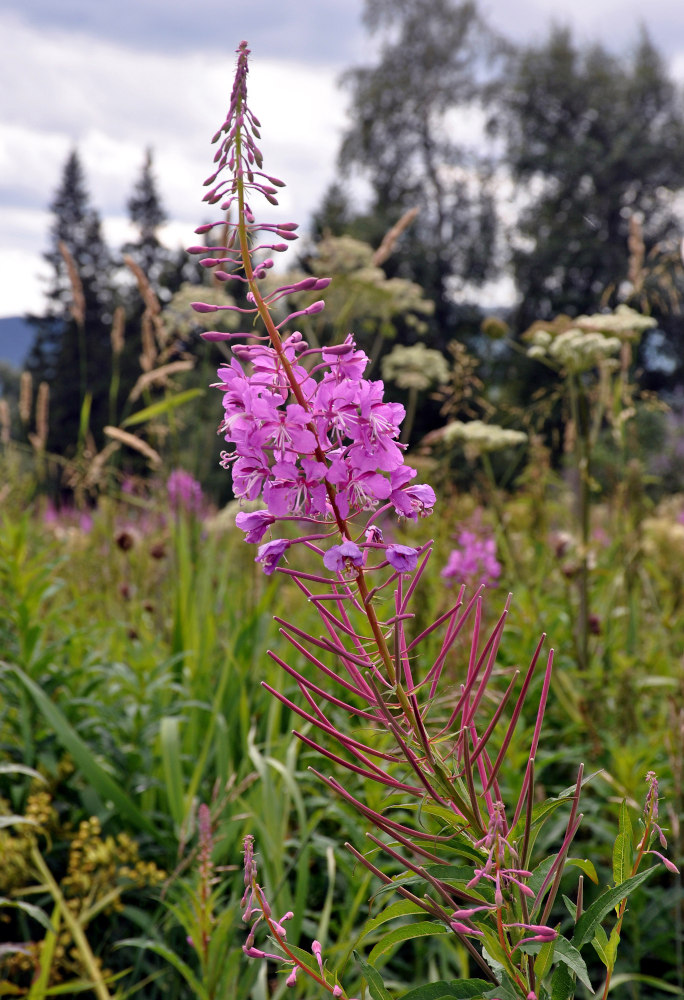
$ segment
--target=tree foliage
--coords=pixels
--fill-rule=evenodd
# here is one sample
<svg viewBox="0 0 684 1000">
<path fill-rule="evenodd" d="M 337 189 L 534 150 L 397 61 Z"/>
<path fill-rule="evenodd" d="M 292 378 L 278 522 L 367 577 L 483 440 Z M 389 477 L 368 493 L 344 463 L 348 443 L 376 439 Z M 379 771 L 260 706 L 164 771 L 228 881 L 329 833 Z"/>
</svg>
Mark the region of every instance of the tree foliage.
<svg viewBox="0 0 684 1000">
<path fill-rule="evenodd" d="M 92 397 L 92 426 L 102 427 L 106 419 L 107 383 L 110 350 L 109 333 L 115 301 L 112 257 L 102 235 L 99 215 L 90 204 L 84 173 L 78 153 L 74 150 L 68 156 L 57 192 L 50 206 L 53 216 L 48 249 L 44 256 L 53 269 L 46 292 L 48 306 L 43 317 L 29 317 L 37 333 L 27 360 L 27 368 L 37 381 L 48 381 L 51 391 L 48 449 L 62 452 L 65 442 L 74 443 L 78 438 L 81 409 L 87 394 Z"/>
<path fill-rule="evenodd" d="M 137 239 L 125 245 L 123 250 L 131 255 L 144 271 L 149 281 L 156 287 L 163 270 L 168 264 L 170 254 L 161 244 L 158 234 L 160 228 L 167 220 L 167 215 L 157 188 L 157 184 L 153 169 L 153 152 L 147 148 L 142 170 L 127 204 L 130 219 L 137 232 Z"/>
<path fill-rule="evenodd" d="M 454 288 L 480 284 L 492 273 L 492 252 L 496 221 L 485 158 L 459 141 L 453 115 L 464 108 L 474 117 L 490 82 L 490 65 L 497 42 L 478 14 L 475 3 L 450 0 L 366 0 L 365 23 L 382 41 L 377 64 L 350 70 L 342 80 L 351 94 L 351 124 L 341 145 L 340 164 L 344 173 L 356 168 L 369 180 L 372 194 L 369 216 L 373 222 L 355 230 L 356 235 L 376 243 L 405 210 L 417 205 L 420 209 L 409 239 L 400 244 L 392 266 L 421 285 L 436 304 L 436 327 L 445 330 L 454 320 Z M 336 188 L 326 196 L 327 217 L 339 224 L 346 214 Z"/>
<path fill-rule="evenodd" d="M 505 140 L 504 161 L 526 203 L 517 221 L 511 264 L 521 301 L 517 319 L 521 328 L 561 312 L 573 315 L 594 311 L 598 303 L 614 304 L 628 273 L 630 219 L 637 218 L 642 224 L 646 248 L 673 237 L 679 228 L 674 204 L 676 194 L 684 185 L 684 106 L 681 95 L 645 31 L 631 55 L 618 59 L 599 44 L 580 50 L 567 29 L 554 29 L 543 44 L 523 48 L 512 55 L 493 127 Z"/>
</svg>

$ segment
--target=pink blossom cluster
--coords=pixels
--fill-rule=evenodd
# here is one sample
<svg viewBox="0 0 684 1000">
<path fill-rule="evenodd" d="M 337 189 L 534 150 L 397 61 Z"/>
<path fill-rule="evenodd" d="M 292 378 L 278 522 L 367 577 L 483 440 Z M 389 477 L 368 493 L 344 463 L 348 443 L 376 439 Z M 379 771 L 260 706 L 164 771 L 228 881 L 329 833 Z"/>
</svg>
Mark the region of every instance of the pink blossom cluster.
<svg viewBox="0 0 684 1000">
<path fill-rule="evenodd" d="M 501 574 L 501 566 L 496 557 L 496 544 L 493 537 L 483 538 L 468 530 L 462 530 L 457 537 L 458 547 L 453 549 L 441 574 L 444 579 L 451 581 L 464 582 L 474 586 L 489 585 L 495 582 Z"/>
<path fill-rule="evenodd" d="M 188 472 L 179 468 L 172 471 L 167 480 L 167 492 L 170 506 L 175 511 L 183 510 L 192 514 L 201 515 L 205 507 L 205 500 L 200 483 Z"/>
<path fill-rule="evenodd" d="M 302 969 L 310 975 L 308 968 L 288 949 L 285 922 L 293 918 L 293 911 L 288 911 L 278 919 L 274 917 L 263 888 L 257 882 L 257 867 L 254 855 L 254 839 L 252 835 L 246 835 L 243 842 L 244 852 L 244 879 L 245 889 L 241 904 L 244 922 L 251 924 L 248 936 L 243 946 L 243 951 L 246 957 L 269 960 L 290 969 L 286 982 L 287 987 L 295 987 L 298 972 Z M 315 957 L 321 977 L 318 981 L 321 985 L 325 985 L 333 997 L 345 1000 L 345 994 L 339 984 L 328 984 L 322 954 L 322 947 L 319 941 L 314 940 L 311 945 L 311 953 Z M 268 952 L 256 947 L 255 938 L 257 928 L 261 922 L 266 924 L 274 940 L 286 954 Z"/>
<path fill-rule="evenodd" d="M 234 449 L 222 455 L 223 467 L 231 467 L 235 497 L 253 500 L 262 495 L 272 518 L 302 515 L 314 518 L 325 518 L 331 513 L 331 486 L 339 515 L 345 518 L 383 503 L 391 505 L 399 515 L 411 518 L 430 513 L 436 499 L 433 489 L 425 485 L 409 486 L 417 472 L 404 463 L 402 447 L 397 440 L 405 408 L 398 403 L 383 402 L 383 383 L 362 378 L 368 359 L 349 336 L 342 345 L 321 349 L 322 361 L 310 371 L 298 362 L 302 354 L 312 355 L 300 334 L 294 332 L 282 345 L 306 405 L 294 401 L 289 380 L 274 348 L 267 344 L 245 345 L 233 351 L 241 358 L 220 369 L 218 387 L 223 391 L 224 419 L 219 429 Z M 249 362 L 250 371 L 246 371 L 241 362 Z"/>
<path fill-rule="evenodd" d="M 239 515 L 237 522 L 249 542 L 259 543 L 276 519 L 293 519 L 323 522 L 326 530 L 336 527 L 353 550 L 329 549 L 326 568 L 343 574 L 363 565 L 372 546 L 384 549 L 387 562 L 400 572 L 411 571 L 417 564 L 418 550 L 384 544 L 380 531 L 359 545 L 352 541 L 346 521 L 362 511 L 373 512 L 367 526 L 384 508 L 411 519 L 431 513 L 436 494 L 428 485 L 410 485 L 417 472 L 404 463 L 403 446 L 398 440 L 404 409 L 399 403 L 384 402 L 384 383 L 363 378 L 369 359 L 349 335 L 342 344 L 311 350 L 299 332 L 281 336 L 280 330 L 301 315 L 318 313 L 325 307 L 322 299 L 287 316 L 276 326 L 269 312 L 278 300 L 299 291 L 321 291 L 330 279 L 311 276 L 263 294 L 259 287 L 273 265 L 269 252 L 282 252 L 296 236 L 294 223 L 258 224 L 246 199 L 256 192 L 277 205 L 276 193 L 282 182 L 263 173 L 261 153 L 257 145 L 259 122 L 247 106 L 248 47 L 243 41 L 238 50 L 238 62 L 228 115 L 212 141 L 219 143 L 215 158 L 216 168 L 205 183 L 211 187 L 204 199 L 226 211 L 237 208 L 237 219 L 204 224 L 195 231 L 204 235 L 219 227 L 226 237 L 223 245 L 189 247 L 189 253 L 200 255 L 200 261 L 220 281 L 233 280 L 248 286 L 246 306 L 192 303 L 200 314 L 228 309 L 255 318 L 259 314 L 269 333 L 258 337 L 253 331 L 232 334 L 215 331 L 204 333 L 205 339 L 232 341 L 232 361 L 218 370 L 218 387 L 223 393 L 224 417 L 219 428 L 231 448 L 222 453 L 222 466 L 231 470 L 235 498 L 251 501 L 263 498 L 265 510 Z M 271 574 L 292 542 L 277 537 L 261 545 L 256 559 Z M 280 242 L 259 242 L 263 233 Z M 308 542 L 326 535 L 308 536 L 298 540 Z"/>
</svg>

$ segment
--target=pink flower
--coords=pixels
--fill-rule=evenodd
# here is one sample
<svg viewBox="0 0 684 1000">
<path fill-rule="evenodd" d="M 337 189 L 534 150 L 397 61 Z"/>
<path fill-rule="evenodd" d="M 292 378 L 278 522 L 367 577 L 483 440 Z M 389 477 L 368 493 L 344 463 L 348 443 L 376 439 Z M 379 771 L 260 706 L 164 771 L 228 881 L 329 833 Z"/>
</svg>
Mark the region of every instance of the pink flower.
<svg viewBox="0 0 684 1000">
<path fill-rule="evenodd" d="M 275 539 L 260 546 L 255 561 L 263 564 L 264 573 L 268 576 L 272 574 L 281 558 L 292 543 L 288 540 L 284 539 Z"/>
<path fill-rule="evenodd" d="M 270 526 L 274 523 L 275 519 L 268 511 L 264 510 L 249 512 L 240 511 L 235 518 L 235 523 L 238 528 L 245 532 L 245 541 L 251 543 L 259 543 Z"/>
<path fill-rule="evenodd" d="M 386 558 L 393 567 L 401 572 L 411 572 L 416 568 L 418 557 L 418 550 L 409 546 L 394 544 L 387 547 L 386 554 Z"/>
<path fill-rule="evenodd" d="M 496 581 L 501 573 L 501 566 L 496 558 L 496 546 L 494 538 L 479 538 L 472 531 L 462 530 L 458 537 L 458 548 L 453 549 L 446 564 L 441 573 L 444 579 L 467 583 L 473 586 L 488 585 Z"/>
<path fill-rule="evenodd" d="M 205 503 L 201 485 L 190 473 L 182 469 L 174 469 L 167 480 L 167 492 L 170 505 L 176 511 L 181 510 L 198 515 L 202 512 Z"/>
<path fill-rule="evenodd" d="M 363 560 L 363 555 L 361 549 L 354 543 L 350 541 L 346 541 L 341 544 L 332 547 L 324 554 L 323 561 L 327 569 L 336 572 L 344 572 L 361 565 Z"/>
</svg>

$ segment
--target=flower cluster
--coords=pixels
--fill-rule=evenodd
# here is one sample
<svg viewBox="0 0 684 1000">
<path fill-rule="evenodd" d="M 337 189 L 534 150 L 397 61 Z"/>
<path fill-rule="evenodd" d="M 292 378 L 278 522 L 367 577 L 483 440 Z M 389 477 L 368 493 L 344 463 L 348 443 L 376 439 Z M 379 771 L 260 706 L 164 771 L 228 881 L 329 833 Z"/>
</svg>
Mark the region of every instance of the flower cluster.
<svg viewBox="0 0 684 1000">
<path fill-rule="evenodd" d="M 448 445 L 455 441 L 460 441 L 475 453 L 480 453 L 496 451 L 523 443 L 528 439 L 525 432 L 504 428 L 498 425 L 487 424 L 480 420 L 462 421 L 456 420 L 447 424 L 440 432 L 441 437 Z"/>
<path fill-rule="evenodd" d="M 200 483 L 188 472 L 180 468 L 172 471 L 167 480 L 167 491 L 169 503 L 172 509 L 177 512 L 181 510 L 199 516 L 205 509 L 205 500 Z"/>
<path fill-rule="evenodd" d="M 321 349 L 321 363 L 312 370 L 321 376 L 319 381 L 301 362 L 301 354 L 314 355 L 298 333 L 284 340 L 283 347 L 305 404 L 297 403 L 275 348 L 264 344 L 243 345 L 234 352 L 252 369 L 248 373 L 237 359 L 219 370 L 219 388 L 223 391 L 224 418 L 220 430 L 235 449 L 223 455 L 224 466 L 232 466 L 235 497 L 252 500 L 262 494 L 269 513 L 275 518 L 296 515 L 319 518 L 330 515 L 330 487 L 334 487 L 334 501 L 342 518 L 374 508 L 381 502 L 391 504 L 399 515 L 414 517 L 428 512 L 434 503 L 434 493 L 429 486 L 407 486 L 416 473 L 405 464 L 401 445 L 396 441 L 404 411 L 400 404 L 383 402 L 383 382 L 365 380 L 362 376 L 369 360 L 349 336 L 341 346 Z"/>
<path fill-rule="evenodd" d="M 219 369 L 217 386 L 223 393 L 224 417 L 219 429 L 232 449 L 222 453 L 222 465 L 231 470 L 235 497 L 250 502 L 262 497 L 267 508 L 237 520 L 250 542 L 258 543 L 276 519 L 319 521 L 329 530 L 338 531 L 348 543 L 352 540 L 347 520 L 362 512 L 392 509 L 397 515 L 414 519 L 432 512 L 435 494 L 428 485 L 410 485 L 417 472 L 404 463 L 403 445 L 397 441 L 405 409 L 398 403 L 384 402 L 384 383 L 363 378 L 370 360 L 349 335 L 343 343 L 313 350 L 297 331 L 281 336 L 282 328 L 298 316 L 319 312 L 325 304 L 319 299 L 275 324 L 270 311 L 278 299 L 301 292 L 317 292 L 328 286 L 329 278 L 310 276 L 262 294 L 262 286 L 274 261 L 263 253 L 286 250 L 286 243 L 256 243 L 256 233 L 266 232 L 288 241 L 296 238 L 294 223 L 257 225 L 246 197 L 256 191 L 277 205 L 276 188 L 283 182 L 264 174 L 257 144 L 259 122 L 245 104 L 248 48 L 243 41 L 238 50 L 238 64 L 228 115 L 213 140 L 222 138 L 214 161 L 219 165 L 205 183 L 213 186 L 204 199 L 226 211 L 237 207 L 237 221 L 205 224 L 195 231 L 203 234 L 220 225 L 227 234 L 224 246 L 191 246 L 189 252 L 205 256 L 199 261 L 221 281 L 233 280 L 246 284 L 248 305 L 193 303 L 194 310 L 205 313 L 227 310 L 262 318 L 267 334 L 213 331 L 204 334 L 207 339 L 233 342 L 232 361 Z M 262 545 L 256 557 L 267 573 L 272 572 L 292 542 L 277 538 Z M 416 549 L 406 556 L 398 545 L 385 547 L 381 534 L 363 544 L 387 548 L 385 562 L 402 571 L 407 564 L 416 567 Z M 361 565 L 361 555 L 343 558 L 344 568 Z M 326 535 L 317 535 L 297 539 L 306 542 Z"/>
<path fill-rule="evenodd" d="M 241 903 L 244 922 L 251 923 L 249 934 L 242 950 L 247 957 L 271 960 L 290 970 L 286 982 L 287 987 L 294 987 L 300 969 L 313 978 L 335 998 L 345 999 L 345 994 L 337 982 L 331 983 L 324 969 L 321 943 L 315 939 L 312 943 L 311 952 L 319 969 L 319 976 L 312 972 L 288 946 L 285 923 L 295 915 L 289 910 L 279 920 L 274 917 L 263 888 L 257 883 L 257 867 L 254 855 L 254 838 L 248 834 L 243 841 L 245 890 Z M 262 922 L 266 924 L 271 935 L 284 954 L 267 952 L 255 946 L 255 931 Z"/>
<path fill-rule="evenodd" d="M 276 289 L 265 280 L 273 262 L 263 253 L 285 249 L 285 244 L 256 242 L 259 231 L 290 241 L 295 225 L 257 225 L 246 197 L 256 190 L 275 204 L 275 180 L 262 173 L 257 120 L 246 108 L 247 47 L 241 44 L 229 115 L 215 138 L 222 138 L 207 200 L 226 211 L 237 208 L 236 221 L 208 224 L 200 233 L 221 225 L 226 233 L 225 246 L 193 248 L 219 280 L 244 282 L 247 305 L 194 304 L 200 313 L 230 308 L 251 318 L 248 333 L 213 331 L 207 338 L 232 342 L 233 359 L 218 371 L 225 413 L 219 428 L 229 446 L 221 461 L 232 473 L 235 496 L 250 506 L 235 517 L 266 573 L 287 572 L 319 616 L 320 631 L 308 633 L 296 623 L 277 617 L 282 636 L 296 652 L 297 667 L 270 650 L 269 654 L 298 686 L 304 706 L 265 682 L 264 688 L 307 723 L 296 738 L 337 765 L 386 789 L 381 812 L 351 793 L 344 783 L 311 769 L 324 785 L 374 824 L 381 836 L 367 834 L 373 845 L 412 875 L 409 881 L 390 875 L 350 844 L 345 845 L 359 863 L 413 906 L 448 927 L 483 977 L 469 994 L 533 999 L 548 995 L 534 953 L 537 945 L 548 945 L 544 972 L 564 947 L 550 920 L 571 845 L 583 817 L 578 811 L 584 768 L 580 766 L 574 791 L 560 796 L 570 809 L 559 850 L 535 878 L 532 851 L 543 813 L 535 817 L 535 764 L 553 667 L 553 649 L 546 659 L 526 767 L 513 816 L 507 817 L 499 776 L 541 658 L 543 635 L 523 676 L 515 669 L 505 692 L 492 698 L 490 685 L 511 598 L 487 638 L 482 632 L 482 594 L 478 591 L 465 605 L 463 585 L 455 604 L 427 626 L 416 627 L 412 601 L 429 559 L 430 542 L 420 549 L 384 540 L 379 517 L 387 511 L 412 520 L 431 512 L 436 496 L 428 485 L 412 485 L 416 472 L 406 464 L 398 435 L 404 407 L 383 400 L 384 384 L 364 378 L 369 360 L 349 335 L 343 343 L 312 350 L 298 333 L 283 330 L 292 319 L 324 308 L 318 299 L 276 324 L 271 309 L 281 297 L 326 288 L 327 279 L 312 275 Z M 324 968 L 320 943 L 313 941 L 310 956 L 288 942 L 285 925 L 292 914 L 276 919 L 257 879 L 252 836 L 245 838 L 244 918 L 250 925 L 244 954 L 286 967 L 288 985 L 294 985 L 298 969 L 335 997 L 345 997 L 333 974 Z M 493 580 L 500 574 L 493 541 L 464 530 L 444 575 Z M 453 422 L 444 431 L 445 440 L 461 440 L 468 456 L 523 443 L 525 434 L 478 422 Z M 435 719 L 438 686 L 467 630 L 471 632 L 466 670 L 442 718 Z M 278 565 L 294 544 L 304 544 L 320 561 L 308 572 Z M 657 788 L 651 780 L 642 855 L 657 832 Z M 296 537 L 263 539 L 278 522 L 297 522 L 305 531 Z M 466 870 L 440 864 L 443 848 L 469 860 Z M 255 944 L 258 927 L 267 928 L 276 951 L 266 952 Z M 433 664 L 425 669 L 421 656 L 426 640 L 437 649 Z M 394 587 L 381 618 L 380 590 Z M 412 891 L 413 875 L 428 889 L 420 895 Z M 581 883 L 575 908 L 578 920 L 583 908 Z M 342 713 L 350 717 L 348 730 L 337 721 Z M 266 332 L 262 336 L 251 322 L 258 318 Z M 389 566 L 379 579 L 369 575 Z"/>
<path fill-rule="evenodd" d="M 443 578 L 450 582 L 466 583 L 472 586 L 490 585 L 498 579 L 501 573 L 501 566 L 496 557 L 496 543 L 494 538 L 480 538 L 473 532 L 463 529 L 458 536 L 458 547 L 453 549 L 441 574 Z"/>
</svg>

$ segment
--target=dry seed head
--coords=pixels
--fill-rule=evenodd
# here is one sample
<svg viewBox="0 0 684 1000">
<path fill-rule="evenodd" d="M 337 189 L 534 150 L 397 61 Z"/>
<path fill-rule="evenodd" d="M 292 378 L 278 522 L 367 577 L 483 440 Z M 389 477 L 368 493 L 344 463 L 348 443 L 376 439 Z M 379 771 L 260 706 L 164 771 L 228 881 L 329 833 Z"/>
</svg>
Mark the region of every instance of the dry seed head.
<svg viewBox="0 0 684 1000">
<path fill-rule="evenodd" d="M 384 263 L 393 253 L 396 243 L 403 231 L 411 225 L 419 213 L 419 208 L 415 206 L 405 212 L 397 222 L 388 230 L 374 254 L 372 260 L 373 265 L 377 267 Z"/>
<path fill-rule="evenodd" d="M 36 430 L 37 436 L 41 444 L 41 450 L 45 448 L 47 442 L 48 432 L 49 396 L 50 392 L 48 382 L 42 381 L 39 385 L 37 394 L 36 407 Z"/>
<path fill-rule="evenodd" d="M 142 352 L 139 359 L 140 365 L 144 372 L 148 372 L 152 369 L 157 356 L 157 352 L 154 334 L 154 329 L 150 313 L 147 311 L 143 314 L 141 326 Z"/>
<path fill-rule="evenodd" d="M 160 367 L 152 371 L 146 371 L 139 377 L 129 395 L 129 401 L 133 402 L 137 400 L 145 388 L 150 385 L 159 382 L 165 384 L 168 377 L 175 373 L 192 370 L 196 360 L 192 359 L 175 361 Z"/>
<path fill-rule="evenodd" d="M 116 427 L 110 426 L 104 427 L 104 433 L 109 437 L 136 450 L 147 458 L 153 466 L 158 466 L 162 464 L 161 456 L 146 442 L 136 435 L 131 434 Z"/>
<path fill-rule="evenodd" d="M 0 401 L 0 438 L 4 446 L 10 443 L 10 434 L 11 422 L 9 406 L 6 399 L 2 398 Z"/>
<path fill-rule="evenodd" d="M 30 419 L 32 403 L 32 378 L 31 373 L 27 371 L 21 372 L 20 385 L 19 408 L 20 420 L 27 425 Z"/>
<path fill-rule="evenodd" d="M 72 291 L 73 300 L 71 306 L 72 317 L 81 328 L 85 325 L 85 298 L 82 284 L 75 261 L 65 242 L 60 240 L 58 245 L 59 251 L 66 265 L 69 279 Z"/>
<path fill-rule="evenodd" d="M 125 264 L 132 272 L 136 279 L 140 293 L 147 309 L 151 312 L 157 314 L 161 312 L 161 306 L 143 270 L 132 257 L 128 255 L 124 255 L 123 259 Z"/>
<path fill-rule="evenodd" d="M 125 310 L 123 306 L 117 306 L 115 310 L 111 332 L 111 338 L 112 352 L 115 357 L 122 353 L 124 346 Z"/>
<path fill-rule="evenodd" d="M 91 489 L 97 486 L 103 478 L 103 472 L 107 462 L 112 454 L 119 450 L 121 444 L 116 441 L 110 441 L 99 453 L 95 455 L 87 471 L 84 483 L 86 488 Z"/>
</svg>

